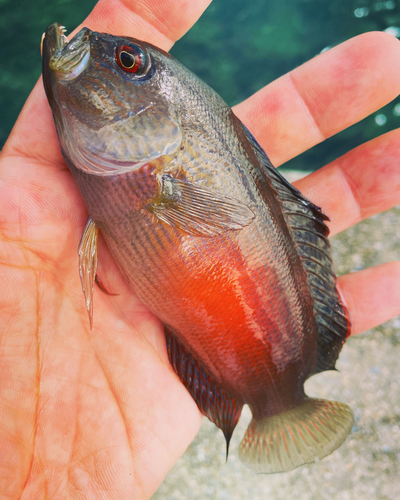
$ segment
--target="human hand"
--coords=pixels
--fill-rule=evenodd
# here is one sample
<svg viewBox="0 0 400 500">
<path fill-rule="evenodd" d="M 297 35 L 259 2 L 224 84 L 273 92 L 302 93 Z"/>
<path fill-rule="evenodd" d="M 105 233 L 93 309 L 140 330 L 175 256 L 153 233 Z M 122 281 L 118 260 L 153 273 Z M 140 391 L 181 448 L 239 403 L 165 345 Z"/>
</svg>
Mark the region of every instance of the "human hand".
<svg viewBox="0 0 400 500">
<path fill-rule="evenodd" d="M 78 274 L 77 246 L 88 216 L 77 188 L 61 156 L 51 114 L 40 81 L 33 91 L 0 157 L 0 274 L 3 285 L 0 297 L 1 350 L 0 407 L 0 491 L 4 498 L 86 498 L 101 499 L 149 498 L 198 430 L 201 418 L 196 406 L 168 364 L 161 325 L 128 290 L 104 244 L 100 250 L 98 274 L 109 289 L 120 294 L 112 298 L 96 291 L 94 309 L 94 329 L 90 331 Z M 394 37 L 380 33 L 363 35 L 321 55 L 273 83 L 234 110 L 255 135 L 276 166 L 370 114 L 400 93 L 397 69 L 400 61 L 400 44 Z M 400 179 L 399 175 L 400 131 L 394 131 L 361 147 L 299 182 L 299 189 L 330 216 L 332 234 L 342 230 L 361 219 L 400 203 Z M 200 15 L 209 1 L 190 2 L 129 1 L 117 6 L 107 0 L 100 1 L 84 25 L 95 30 L 134 36 L 168 50 Z M 371 327 L 400 313 L 400 263 L 393 263 L 339 278 L 339 287 L 353 319 L 353 334 Z"/>
</svg>

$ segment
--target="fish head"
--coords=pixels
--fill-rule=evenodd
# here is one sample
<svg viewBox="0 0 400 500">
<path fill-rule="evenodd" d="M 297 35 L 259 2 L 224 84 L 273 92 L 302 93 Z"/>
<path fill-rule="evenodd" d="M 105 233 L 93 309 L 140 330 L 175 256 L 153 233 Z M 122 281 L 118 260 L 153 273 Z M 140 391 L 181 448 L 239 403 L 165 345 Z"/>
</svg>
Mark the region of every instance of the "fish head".
<svg viewBox="0 0 400 500">
<path fill-rule="evenodd" d="M 53 114 L 63 154 L 75 167 L 87 173 L 97 175 L 115 175 L 138 169 L 143 165 L 161 157 L 175 157 L 183 140 L 179 114 L 169 97 L 173 91 L 174 79 L 168 64 L 169 54 L 149 44 L 127 37 L 119 37 L 96 32 L 84 27 L 69 41 L 65 35 L 65 28 L 58 23 L 52 23 L 45 32 L 42 43 L 43 80 L 45 89 Z"/>
</svg>

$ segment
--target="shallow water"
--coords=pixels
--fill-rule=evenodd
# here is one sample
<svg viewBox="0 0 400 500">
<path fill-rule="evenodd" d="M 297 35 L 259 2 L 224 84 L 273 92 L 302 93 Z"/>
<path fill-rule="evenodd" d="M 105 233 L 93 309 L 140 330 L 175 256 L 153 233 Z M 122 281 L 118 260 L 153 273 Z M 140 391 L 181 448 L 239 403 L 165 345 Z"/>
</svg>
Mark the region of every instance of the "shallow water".
<svg viewBox="0 0 400 500">
<path fill-rule="evenodd" d="M 247 2 L 240 0 L 215 0 L 193 29 L 176 44 L 171 52 L 220 93 L 230 105 L 237 103 L 276 78 L 313 57 L 322 51 L 358 34 L 373 30 L 389 30 L 393 35 L 400 36 L 400 9 L 399 0 L 374 1 L 370 0 L 332 0 L 325 2 L 318 0 L 254 0 Z M 94 5 L 94 0 L 0 0 L 0 106 L 2 118 L 0 125 L 0 148 L 3 145 L 27 96 L 41 72 L 41 64 L 39 47 L 41 35 L 49 23 L 56 21 L 62 22 L 70 32 L 84 19 Z M 382 110 L 290 162 L 289 168 L 303 170 L 314 170 L 361 143 L 389 130 L 400 126 L 400 98 Z"/>
</svg>

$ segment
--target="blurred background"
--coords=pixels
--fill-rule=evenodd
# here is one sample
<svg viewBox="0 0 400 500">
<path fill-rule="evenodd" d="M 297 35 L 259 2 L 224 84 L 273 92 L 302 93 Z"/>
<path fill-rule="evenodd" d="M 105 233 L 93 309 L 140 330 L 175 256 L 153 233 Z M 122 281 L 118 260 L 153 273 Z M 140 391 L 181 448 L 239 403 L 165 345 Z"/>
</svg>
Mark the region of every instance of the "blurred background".
<svg viewBox="0 0 400 500">
<path fill-rule="evenodd" d="M 231 105 L 238 103 L 273 80 L 321 52 L 349 38 L 364 32 L 374 30 L 386 31 L 400 38 L 400 0 L 377 1 L 371 0 L 251 0 L 215 0 L 192 30 L 177 43 L 171 52 L 210 85 Z M 85 18 L 95 4 L 95 0 L 0 0 L 0 105 L 1 113 L 0 136 L 1 149 L 30 91 L 41 72 L 41 65 L 39 45 L 41 35 L 49 23 L 58 21 L 65 25 L 69 33 Z M 360 144 L 392 129 L 400 126 L 400 98 L 378 112 L 338 135 L 328 140 L 285 165 L 285 169 L 314 170 Z"/>
</svg>

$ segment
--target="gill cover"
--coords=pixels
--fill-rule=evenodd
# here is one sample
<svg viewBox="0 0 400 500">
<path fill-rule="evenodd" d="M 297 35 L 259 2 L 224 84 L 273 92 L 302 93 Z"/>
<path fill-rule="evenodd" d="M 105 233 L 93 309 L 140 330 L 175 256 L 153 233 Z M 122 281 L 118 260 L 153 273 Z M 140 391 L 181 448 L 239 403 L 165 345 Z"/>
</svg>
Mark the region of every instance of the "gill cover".
<svg viewBox="0 0 400 500">
<path fill-rule="evenodd" d="M 158 71 L 157 63 L 147 44 L 131 39 L 93 32 L 84 27 L 70 42 L 65 36 L 63 27 L 55 22 L 46 29 L 43 47 L 43 70 L 46 92 L 51 104 L 63 153 L 77 168 L 89 174 L 104 176 L 119 174 L 134 170 L 150 161 L 165 155 L 172 156 L 180 147 L 182 140 L 180 118 L 168 101 L 163 84 L 162 71 Z M 129 56 L 135 63 L 131 68 L 127 66 Z"/>
<path fill-rule="evenodd" d="M 172 156 L 179 148 L 182 141 L 182 135 L 179 121 L 177 116 L 173 116 L 168 106 L 149 102 L 148 106 L 129 112 L 123 116 L 119 116 L 112 122 L 103 124 L 99 129 L 93 129 L 77 119 L 66 108 L 62 113 L 65 130 L 65 150 L 75 166 L 86 173 L 103 176 L 122 174 L 139 168 L 143 165 L 164 155 Z"/>
</svg>

